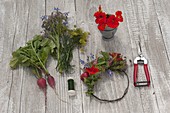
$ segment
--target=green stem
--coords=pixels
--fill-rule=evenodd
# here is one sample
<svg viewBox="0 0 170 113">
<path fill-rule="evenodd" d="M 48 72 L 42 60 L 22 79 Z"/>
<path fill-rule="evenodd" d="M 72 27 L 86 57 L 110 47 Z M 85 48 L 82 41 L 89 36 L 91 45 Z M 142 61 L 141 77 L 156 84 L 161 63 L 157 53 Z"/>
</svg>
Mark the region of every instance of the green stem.
<svg viewBox="0 0 170 113">
<path fill-rule="evenodd" d="M 70 55 L 70 49 L 67 54 L 66 62 L 67 60 L 68 62 Z"/>
<path fill-rule="evenodd" d="M 71 57 L 73 55 L 72 50 L 73 52 L 73 48 L 71 46 L 70 49 L 68 51 L 66 61 L 69 61 L 70 55 Z M 69 62 L 69 63 L 70 63 L 71 62 Z"/>
<path fill-rule="evenodd" d="M 57 59 L 59 63 L 60 57 L 60 46 L 59 35 L 56 35 L 55 38 L 52 36 L 50 36 L 50 37 L 57 47 Z"/>
<path fill-rule="evenodd" d="M 21 53 L 26 56 L 26 57 L 30 59 L 30 62 L 32 65 L 36 70 L 38 72 L 38 70 L 36 69 L 38 69 L 42 72 L 46 75 L 50 74 L 48 73 L 47 73 L 40 68 L 39 66 L 34 63 L 33 62 L 31 58 L 29 57 L 31 56 L 29 56 L 23 52 Z M 39 72 L 37 77 L 40 78 L 41 78 L 41 74 L 40 76 Z M 44 72 L 45 72 L 46 73 L 44 73 Z"/>
<path fill-rule="evenodd" d="M 37 68 L 35 68 L 37 75 L 38 79 L 42 77 L 39 72 Z"/>
<path fill-rule="evenodd" d="M 60 35 L 56 36 L 57 40 L 57 53 L 58 63 L 60 60 L 60 45 L 59 36 Z"/>
<path fill-rule="evenodd" d="M 57 62 L 58 60 L 57 68 L 60 67 L 61 64 L 59 63 L 61 62 L 60 59 L 60 46 L 59 35 L 56 35 L 55 38 L 51 35 L 50 38 L 54 43 L 57 47 Z"/>
<path fill-rule="evenodd" d="M 42 67 L 45 71 L 47 75 L 49 74 L 48 70 L 47 70 L 42 62 L 38 56 L 34 48 L 32 43 L 34 42 L 32 40 L 31 44 L 32 50 L 33 48 L 34 53 L 38 59 Z"/>
</svg>

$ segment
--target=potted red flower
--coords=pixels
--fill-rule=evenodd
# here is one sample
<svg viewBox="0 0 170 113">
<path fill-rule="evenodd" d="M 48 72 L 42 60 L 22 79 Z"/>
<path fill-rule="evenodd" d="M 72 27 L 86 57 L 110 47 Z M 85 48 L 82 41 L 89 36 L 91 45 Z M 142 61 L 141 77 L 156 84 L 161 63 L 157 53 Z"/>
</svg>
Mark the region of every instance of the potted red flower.
<svg viewBox="0 0 170 113">
<path fill-rule="evenodd" d="M 96 18 L 95 22 L 96 22 L 97 25 L 98 23 L 98 28 L 102 34 L 103 39 L 108 39 L 113 38 L 115 33 L 116 33 L 117 29 L 117 26 L 118 28 L 120 22 L 123 22 L 122 12 L 120 11 L 118 11 L 114 14 L 108 14 L 102 11 L 101 5 L 99 5 L 99 9 L 98 11 L 94 13 L 95 18 Z"/>
</svg>

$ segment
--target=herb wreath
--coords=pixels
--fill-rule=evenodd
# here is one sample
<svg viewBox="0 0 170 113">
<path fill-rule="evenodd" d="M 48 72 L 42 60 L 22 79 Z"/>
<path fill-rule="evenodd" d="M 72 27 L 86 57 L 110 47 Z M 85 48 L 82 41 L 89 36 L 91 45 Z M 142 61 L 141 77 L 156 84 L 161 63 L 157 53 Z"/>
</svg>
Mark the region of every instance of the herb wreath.
<svg viewBox="0 0 170 113">
<path fill-rule="evenodd" d="M 82 60 L 80 60 L 81 64 L 85 64 L 83 69 L 84 73 L 80 75 L 81 80 L 86 84 L 88 90 L 87 90 L 86 94 L 92 96 L 101 101 L 112 102 L 118 101 L 124 98 L 125 95 L 127 94 L 129 86 L 129 78 L 126 72 L 125 72 L 127 68 L 126 59 L 125 57 L 124 59 L 120 53 L 115 53 L 101 52 L 99 57 L 96 57 L 96 59 L 94 59 L 94 55 L 91 54 L 91 61 L 90 61 L 86 63 Z M 127 86 L 122 96 L 116 99 L 112 100 L 102 99 L 94 95 L 94 87 L 95 85 L 101 77 L 99 76 L 101 76 L 103 72 L 107 72 L 110 76 L 111 74 L 112 76 L 113 72 L 119 73 L 121 75 L 125 74 L 127 78 Z"/>
</svg>

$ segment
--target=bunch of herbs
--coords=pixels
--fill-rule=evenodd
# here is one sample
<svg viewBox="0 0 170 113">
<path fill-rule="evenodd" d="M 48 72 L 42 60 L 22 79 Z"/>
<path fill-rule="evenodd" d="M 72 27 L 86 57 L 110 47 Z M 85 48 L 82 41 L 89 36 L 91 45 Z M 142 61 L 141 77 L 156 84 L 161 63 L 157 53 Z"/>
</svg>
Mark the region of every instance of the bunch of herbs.
<svg viewBox="0 0 170 113">
<path fill-rule="evenodd" d="M 68 73 L 72 71 L 73 67 L 73 65 L 71 65 L 71 62 L 73 58 L 73 50 L 77 47 L 81 49 L 86 45 L 87 39 L 87 38 L 89 34 L 88 32 L 84 32 L 81 28 L 77 28 L 75 25 L 73 29 L 72 29 L 68 27 L 68 13 L 64 13 L 60 12 L 58 8 L 54 11 L 51 13 L 52 14 L 44 17 L 42 27 L 44 30 L 44 37 L 48 38 L 48 39 L 52 40 L 55 45 L 54 51 L 51 54 L 53 57 L 54 58 L 58 61 L 57 64 L 56 68 L 58 72 L 62 74 L 63 72 Z"/>
</svg>

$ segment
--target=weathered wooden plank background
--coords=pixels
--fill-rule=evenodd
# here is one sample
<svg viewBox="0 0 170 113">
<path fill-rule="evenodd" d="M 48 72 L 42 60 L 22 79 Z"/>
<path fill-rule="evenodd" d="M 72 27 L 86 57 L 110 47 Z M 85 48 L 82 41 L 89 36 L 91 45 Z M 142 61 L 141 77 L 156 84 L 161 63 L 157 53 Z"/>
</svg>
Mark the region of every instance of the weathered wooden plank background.
<svg viewBox="0 0 170 113">
<path fill-rule="evenodd" d="M 0 113 L 170 113 L 170 70 L 169 72 L 170 66 L 170 14 L 169 10 L 170 4 L 170 0 L 0 0 L 0 77 Z M 69 15 L 71 19 L 71 24 L 76 25 L 91 33 L 86 50 L 86 54 L 80 54 L 78 49 L 74 51 L 74 58 L 72 63 L 76 65 L 74 74 L 69 75 L 59 76 L 55 69 L 56 62 L 51 57 L 48 63 L 48 68 L 52 75 L 55 77 L 56 81 L 57 90 L 61 99 L 68 101 L 69 104 L 64 103 L 59 100 L 52 89 L 48 87 L 47 94 L 47 103 L 45 104 L 44 94 L 39 89 L 36 85 L 36 78 L 32 76 L 32 75 L 28 69 L 21 67 L 16 70 L 11 70 L 9 66 L 9 62 L 11 58 L 11 53 L 19 47 L 25 45 L 25 42 L 32 38 L 35 34 L 39 34 L 41 30 L 41 25 L 42 23 L 40 18 L 42 15 L 49 14 L 53 9 L 53 7 L 58 7 L 63 11 L 70 11 Z M 87 55 L 91 53 L 95 54 L 101 50 L 108 51 L 113 51 L 120 52 L 132 60 L 137 56 L 137 46 L 139 39 L 141 42 L 144 55 L 149 61 L 149 69 L 151 76 L 151 87 L 139 88 L 134 88 L 133 83 L 133 66 L 129 63 L 128 73 L 130 78 L 130 88 L 128 93 L 122 101 L 113 103 L 101 103 L 98 101 L 85 95 L 86 88 L 82 83 L 79 78 L 81 72 L 80 69 L 81 65 L 79 63 L 80 58 L 85 60 Z M 121 10 L 123 12 L 124 22 L 120 24 L 114 40 L 108 42 L 101 40 L 101 35 L 96 26 L 93 15 L 97 9 L 99 4 L 103 5 L 103 10 L 109 13 L 113 13 L 117 10 Z M 110 99 L 118 97 L 124 90 L 127 81 L 120 77 L 114 76 L 108 79 L 108 78 L 101 80 L 96 89 L 97 90 L 96 94 L 103 98 L 107 98 Z M 69 98 L 67 91 L 67 76 L 72 76 L 75 80 L 77 93 L 75 97 Z"/>
</svg>

